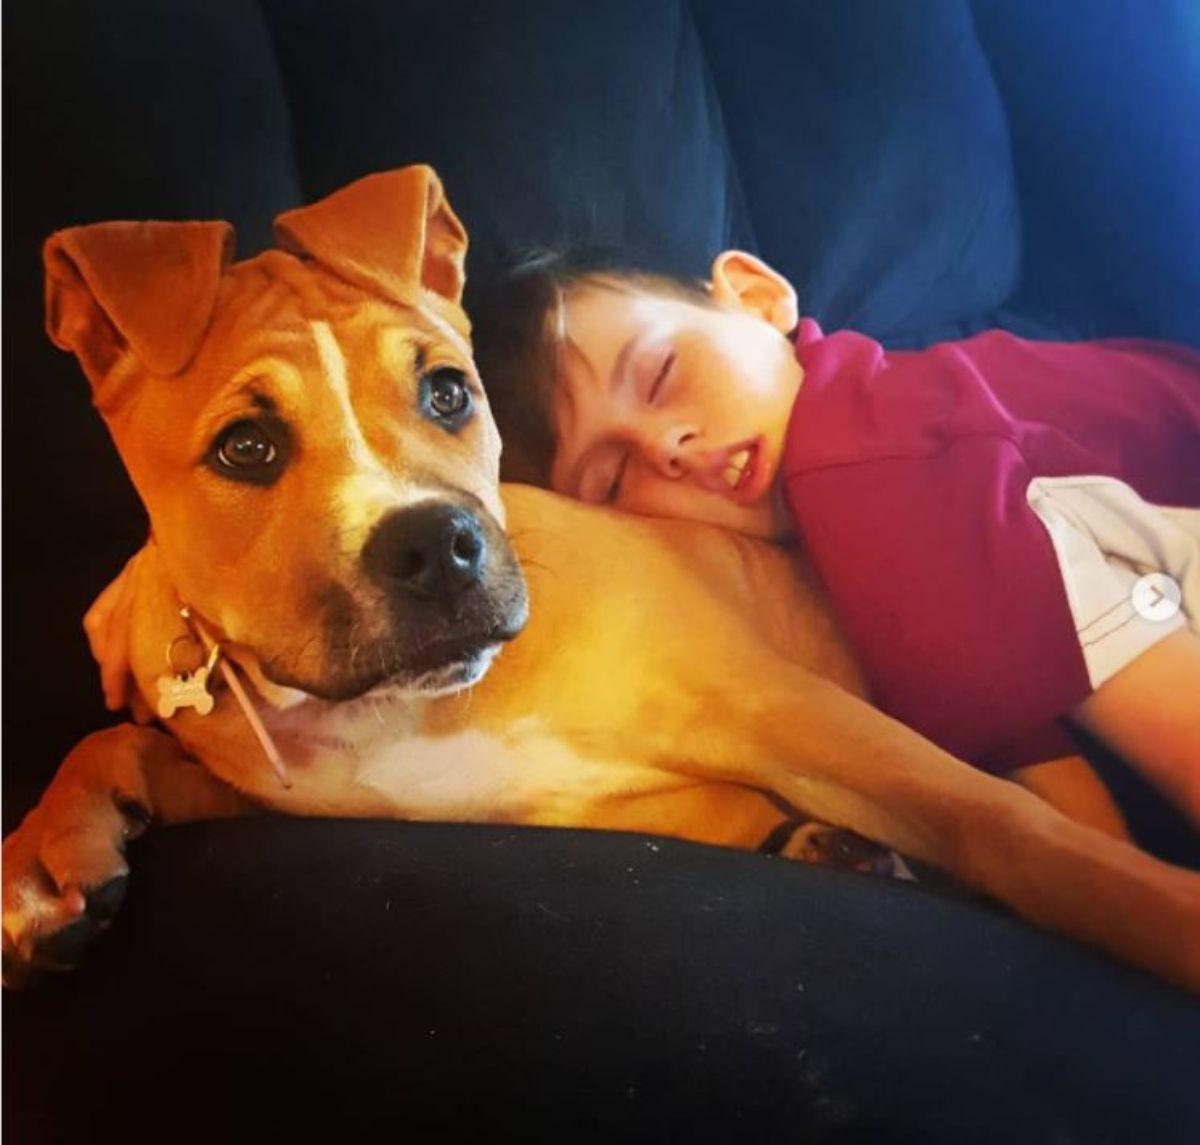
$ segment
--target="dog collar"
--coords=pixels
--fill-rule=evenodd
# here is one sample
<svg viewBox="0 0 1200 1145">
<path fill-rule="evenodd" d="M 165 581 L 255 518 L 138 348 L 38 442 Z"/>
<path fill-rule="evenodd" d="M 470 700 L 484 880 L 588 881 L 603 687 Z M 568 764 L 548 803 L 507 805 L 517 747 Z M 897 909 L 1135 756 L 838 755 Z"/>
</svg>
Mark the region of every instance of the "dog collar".
<svg viewBox="0 0 1200 1145">
<path fill-rule="evenodd" d="M 191 707 L 200 715 L 206 715 L 214 709 L 215 702 L 210 690 L 213 671 L 218 671 L 234 697 L 276 776 L 284 788 L 291 788 L 292 782 L 282 755 L 260 717 L 238 675 L 232 660 L 223 653 L 223 644 L 214 638 L 208 627 L 185 601 L 179 608 L 179 613 L 189 636 L 178 638 L 168 647 L 167 658 L 171 673 L 158 679 L 159 701 L 156 709 L 160 718 L 168 719 L 182 707 Z M 190 638 L 204 650 L 206 662 L 192 672 L 177 672 L 172 661 L 172 652 L 179 640 Z"/>
</svg>

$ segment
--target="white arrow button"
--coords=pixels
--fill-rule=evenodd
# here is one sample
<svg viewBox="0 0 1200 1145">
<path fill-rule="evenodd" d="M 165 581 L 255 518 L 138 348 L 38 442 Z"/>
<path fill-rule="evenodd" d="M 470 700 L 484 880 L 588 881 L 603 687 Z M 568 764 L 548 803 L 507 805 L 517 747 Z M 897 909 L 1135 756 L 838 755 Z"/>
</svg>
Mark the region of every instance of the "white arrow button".
<svg viewBox="0 0 1200 1145">
<path fill-rule="evenodd" d="M 1167 574 L 1156 572 L 1140 577 L 1134 584 L 1131 591 L 1131 601 L 1135 610 L 1146 620 L 1157 622 L 1167 621 L 1174 617 L 1179 611 L 1182 594 L 1178 583 Z"/>
</svg>

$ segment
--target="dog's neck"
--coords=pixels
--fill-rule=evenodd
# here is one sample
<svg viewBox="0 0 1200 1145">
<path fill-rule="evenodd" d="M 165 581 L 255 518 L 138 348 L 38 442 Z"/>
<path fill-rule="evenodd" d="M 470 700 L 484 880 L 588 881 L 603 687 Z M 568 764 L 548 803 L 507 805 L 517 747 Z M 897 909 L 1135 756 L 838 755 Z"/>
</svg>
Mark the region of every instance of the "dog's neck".
<svg viewBox="0 0 1200 1145">
<path fill-rule="evenodd" d="M 160 550 L 151 537 L 134 562 L 131 625 L 129 635 L 130 669 L 138 690 L 149 709 L 156 709 L 160 679 L 193 671 L 199 660 L 218 665 L 204 685 L 216 702 L 209 714 L 179 713 L 159 716 L 170 721 L 204 720 L 210 726 L 235 727 L 242 722 L 257 742 L 257 748 L 283 788 L 292 786 L 285 759 L 276 741 L 284 730 L 293 741 L 306 727 L 318 728 L 320 702 L 298 690 L 277 685 L 267 678 L 254 652 L 227 639 L 217 623 L 180 594 L 170 577 Z"/>
</svg>

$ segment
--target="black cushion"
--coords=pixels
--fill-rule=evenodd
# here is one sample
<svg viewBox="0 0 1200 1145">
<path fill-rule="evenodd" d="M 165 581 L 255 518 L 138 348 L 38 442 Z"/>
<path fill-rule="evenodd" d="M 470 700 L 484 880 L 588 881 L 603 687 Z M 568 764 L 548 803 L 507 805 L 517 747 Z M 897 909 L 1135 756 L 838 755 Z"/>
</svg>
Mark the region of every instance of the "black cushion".
<svg viewBox="0 0 1200 1145">
<path fill-rule="evenodd" d="M 1151 1142 L 1190 1145 L 1200 1132 L 1194 1073 L 1200 1006 L 1142 975 L 994 912 L 903 885 L 737 852 L 622 834 L 480 827 L 277 820 L 178 827 L 150 836 L 135 849 L 136 872 L 122 916 L 77 972 L 48 981 L 41 991 L 5 998 L 5 1127 L 17 1141 L 355 1141 L 384 1136 L 407 1140 L 893 1142 L 933 1145 Z"/>
</svg>

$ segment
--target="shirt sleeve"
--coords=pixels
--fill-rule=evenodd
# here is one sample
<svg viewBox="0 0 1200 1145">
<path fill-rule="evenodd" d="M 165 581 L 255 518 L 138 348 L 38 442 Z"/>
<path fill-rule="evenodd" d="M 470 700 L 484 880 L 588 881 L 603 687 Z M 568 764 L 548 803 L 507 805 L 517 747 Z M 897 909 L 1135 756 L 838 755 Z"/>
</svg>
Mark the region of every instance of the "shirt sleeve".
<svg viewBox="0 0 1200 1145">
<path fill-rule="evenodd" d="M 785 478 L 785 490 L 799 533 L 852 641 L 879 707 L 958 756 L 975 763 L 1054 721 L 1087 696 L 1090 686 L 1052 544 L 1026 499 L 1032 475 L 1016 444 L 1002 435 L 974 434 L 955 439 L 932 455 L 887 457 L 824 467 Z"/>
</svg>

